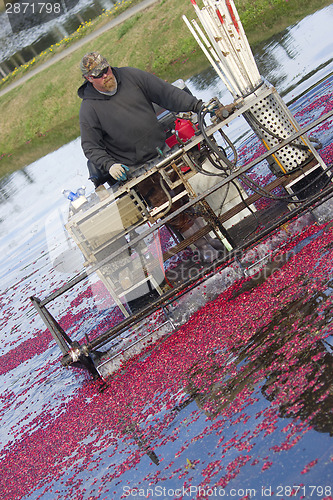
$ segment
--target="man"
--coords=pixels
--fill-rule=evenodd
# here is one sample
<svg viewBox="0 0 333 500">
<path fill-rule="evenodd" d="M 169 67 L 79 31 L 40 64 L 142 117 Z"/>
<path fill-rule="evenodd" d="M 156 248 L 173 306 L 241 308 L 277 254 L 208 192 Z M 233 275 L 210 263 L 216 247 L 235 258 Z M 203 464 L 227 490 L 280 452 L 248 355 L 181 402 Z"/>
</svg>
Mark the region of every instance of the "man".
<svg viewBox="0 0 333 500">
<path fill-rule="evenodd" d="M 124 181 L 141 173 L 142 164 L 148 165 L 165 147 L 165 131 L 158 121 L 154 108 L 154 104 L 173 112 L 199 111 L 202 105 L 201 100 L 145 71 L 130 67 L 115 68 L 110 66 L 106 59 L 98 52 L 90 52 L 81 59 L 80 68 L 85 81 L 78 90 L 78 94 L 82 101 L 80 111 L 81 145 L 91 168 L 95 168 L 101 184 L 111 180 L 110 184 Z M 138 186 L 139 193 L 154 207 L 162 204 L 168 199 L 160 186 L 159 175 L 155 174 Z M 199 230 L 194 224 L 195 218 L 188 214 L 182 213 L 172 220 L 171 226 L 187 236 Z M 221 242 L 208 237 L 199 239 L 195 243 L 204 257 L 209 254 L 208 260 L 214 260 L 217 256 L 217 252 L 211 245 L 212 241 L 220 248 Z M 182 202 L 173 204 L 173 210 L 178 209 Z"/>
<path fill-rule="evenodd" d="M 135 169 L 158 155 L 158 151 L 163 149 L 165 145 L 165 132 L 157 119 L 153 103 L 174 112 L 189 111 L 197 112 L 201 108 L 202 101 L 149 73 L 132 67 L 112 68 L 104 57 L 96 51 L 87 54 L 82 58 L 80 66 L 85 82 L 78 90 L 78 94 L 82 101 L 80 111 L 81 138 L 83 151 L 92 164 L 105 176 L 109 175 L 116 181 L 121 181 L 133 176 Z"/>
</svg>

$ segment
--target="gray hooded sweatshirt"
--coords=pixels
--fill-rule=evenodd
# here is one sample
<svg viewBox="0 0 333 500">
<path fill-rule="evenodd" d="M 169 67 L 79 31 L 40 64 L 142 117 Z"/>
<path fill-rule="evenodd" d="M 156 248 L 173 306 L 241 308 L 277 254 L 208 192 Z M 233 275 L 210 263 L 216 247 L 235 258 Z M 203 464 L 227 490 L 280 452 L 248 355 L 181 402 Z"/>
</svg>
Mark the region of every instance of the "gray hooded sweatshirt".
<svg viewBox="0 0 333 500">
<path fill-rule="evenodd" d="M 104 175 L 108 173 L 110 167 L 115 163 L 124 164 L 130 167 L 141 165 L 157 155 L 157 148 L 163 148 L 165 140 L 165 133 L 156 116 L 153 103 L 173 112 L 198 111 L 202 102 L 188 93 L 168 83 L 149 73 L 129 67 L 112 68 L 118 84 L 117 92 L 111 96 L 105 95 L 97 91 L 90 82 L 86 81 L 78 90 L 78 95 L 82 100 L 80 112 L 81 143 L 85 155 Z"/>
</svg>

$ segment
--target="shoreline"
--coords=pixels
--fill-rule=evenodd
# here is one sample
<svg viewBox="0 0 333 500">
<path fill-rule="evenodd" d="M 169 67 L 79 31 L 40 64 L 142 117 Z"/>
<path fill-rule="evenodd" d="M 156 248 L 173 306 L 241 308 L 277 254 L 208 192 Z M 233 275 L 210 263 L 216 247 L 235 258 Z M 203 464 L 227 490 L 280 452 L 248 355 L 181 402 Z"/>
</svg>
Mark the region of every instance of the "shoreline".
<svg viewBox="0 0 333 500">
<path fill-rule="evenodd" d="M 77 68 L 83 52 L 92 49 L 91 45 L 84 46 L 94 40 L 94 50 L 98 50 L 114 61 L 114 66 L 132 65 L 151 72 L 170 81 L 180 78 L 186 79 L 210 66 L 208 61 L 190 33 L 185 31 L 184 24 L 179 13 L 187 9 L 184 13 L 193 16 L 193 7 L 188 0 L 168 0 L 169 12 L 163 6 L 166 0 L 145 0 L 130 7 L 116 17 L 70 45 L 41 65 L 31 69 L 24 77 L 12 83 L 0 91 L 0 105 L 2 109 L 0 125 L 2 132 L 0 158 L 0 178 L 24 167 L 54 151 L 80 136 L 78 117 L 80 103 L 75 93 L 82 79 L 78 71 L 73 71 L 73 67 Z M 279 20 L 279 32 L 291 24 L 290 20 L 295 16 L 301 19 L 307 16 L 307 11 L 301 17 L 299 10 L 295 9 L 292 16 Z M 254 46 L 259 44 L 252 42 L 257 36 L 261 21 L 258 17 L 258 26 L 251 25 L 252 30 L 246 30 L 250 44 Z M 316 0 L 314 4 L 323 8 L 332 3 L 324 0 Z M 243 15 L 245 27 L 252 19 Z M 267 26 L 267 40 L 274 34 Z M 161 49 L 153 44 L 153 40 L 160 40 Z M 298 0 L 289 0 L 288 7 L 294 2 L 296 7 Z M 236 5 L 247 3 L 247 0 L 239 0 Z M 163 24 L 163 19 L 170 19 L 169 25 Z M 176 33 L 177 37 L 170 38 L 170 33 Z M 146 37 L 146 44 L 142 45 L 143 37 Z M 56 73 L 53 65 L 58 63 Z M 284 19 L 286 25 L 280 26 Z M 151 52 L 148 47 L 154 47 Z"/>
<path fill-rule="evenodd" d="M 122 23 L 130 17 L 147 8 L 148 8 L 154 4 L 159 0 L 142 0 L 141 2 L 128 9 L 103 26 L 97 29 L 82 39 L 79 40 L 52 57 L 52 58 L 32 69 L 26 74 L 10 83 L 2 89 L 0 85 L 0 97 L 4 95 L 22 84 L 52 65 L 60 61 L 87 43 L 102 35 L 106 32 Z"/>
</svg>

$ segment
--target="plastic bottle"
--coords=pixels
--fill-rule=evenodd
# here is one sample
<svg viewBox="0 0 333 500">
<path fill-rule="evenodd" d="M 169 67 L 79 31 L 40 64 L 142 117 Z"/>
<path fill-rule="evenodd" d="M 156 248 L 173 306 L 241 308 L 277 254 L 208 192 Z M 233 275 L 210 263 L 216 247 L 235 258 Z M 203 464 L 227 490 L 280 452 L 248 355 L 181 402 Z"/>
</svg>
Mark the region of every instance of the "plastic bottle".
<svg viewBox="0 0 333 500">
<path fill-rule="evenodd" d="M 78 188 L 76 192 L 76 195 L 81 196 L 85 196 L 85 188 L 86 190 L 85 186 L 81 186 L 83 187 Z"/>
<path fill-rule="evenodd" d="M 71 191 L 67 189 L 64 189 L 62 192 L 65 198 L 70 199 L 68 200 L 73 201 L 79 197 L 79 195 L 78 194 Z"/>
</svg>

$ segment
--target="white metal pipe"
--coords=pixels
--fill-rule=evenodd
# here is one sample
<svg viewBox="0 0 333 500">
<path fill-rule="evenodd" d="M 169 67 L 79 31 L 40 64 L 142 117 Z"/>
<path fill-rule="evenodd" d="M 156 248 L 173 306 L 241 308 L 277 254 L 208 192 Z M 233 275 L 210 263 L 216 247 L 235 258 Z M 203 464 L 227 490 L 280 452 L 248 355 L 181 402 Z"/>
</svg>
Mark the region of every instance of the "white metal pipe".
<svg viewBox="0 0 333 500">
<path fill-rule="evenodd" d="M 193 5 L 197 15 L 199 18 L 200 20 L 200 13 L 201 13 L 200 9 L 196 3 L 196 1 L 194 0 L 190 0 L 192 4 Z"/>
<path fill-rule="evenodd" d="M 220 60 L 210 41 L 205 34 L 195 19 L 192 19 L 191 22 L 199 36 L 211 53 L 216 62 L 220 63 Z"/>
<path fill-rule="evenodd" d="M 203 28 L 207 35 L 207 38 L 202 30 L 194 20 L 192 22 L 193 28 L 189 22 L 186 23 L 197 42 L 216 71 L 219 76 L 232 94 L 238 96 L 242 95 L 252 90 L 260 83 L 261 79 L 259 72 L 233 0 L 203 0 L 204 7 L 200 9 L 195 0 L 191 0 L 196 13 Z"/>
<path fill-rule="evenodd" d="M 209 5 L 210 16 L 214 19 L 218 32 L 225 43 L 227 44 L 230 55 L 243 78 L 243 82 L 242 91 L 250 89 L 253 86 L 251 76 L 248 70 L 247 60 L 244 57 L 242 46 L 240 43 L 240 38 L 235 25 L 231 17 L 226 5 L 216 6 L 216 1 L 215 3 L 211 0 L 206 0 L 207 5 Z"/>
<path fill-rule="evenodd" d="M 244 45 L 244 48 L 248 56 L 250 62 L 251 68 L 251 72 L 253 72 L 253 77 L 256 83 L 260 81 L 261 77 L 255 60 L 250 46 L 245 32 L 242 24 L 237 10 L 234 3 L 234 0 L 228 0 L 234 14 L 236 18 L 239 30 L 239 34 L 241 38 Z M 221 3 L 220 0 L 216 3 Z"/>
<path fill-rule="evenodd" d="M 211 43 L 207 46 L 207 40 L 200 28 L 195 31 L 199 34 L 216 61 L 216 55 L 220 71 L 229 82 L 228 89 L 233 94 L 240 95 L 255 87 L 260 81 L 260 75 L 236 9 L 233 0 L 203 0 L 204 8 L 200 10 L 195 0 L 191 0 L 197 15 Z"/>
<path fill-rule="evenodd" d="M 259 72 L 245 33 L 240 19 L 236 8 L 234 4 L 233 0 L 225 0 L 225 2 L 218 0 L 216 2 L 217 6 L 223 5 L 225 3 L 230 21 L 231 26 L 233 27 L 235 36 L 240 43 L 242 56 L 243 59 L 248 72 L 254 84 L 257 84 L 261 77 Z"/>
<path fill-rule="evenodd" d="M 237 68 L 243 79 L 242 89 L 251 87 L 252 83 L 242 56 L 242 51 L 238 41 L 239 37 L 233 25 L 228 20 L 225 12 L 217 10 L 212 2 L 207 2 L 209 6 L 209 13 L 216 26 L 216 32 L 219 33 L 219 39 L 218 43 L 222 44 L 222 39 L 230 54 L 229 58 L 233 61 L 233 66 Z M 220 14 L 221 18 L 219 18 L 218 13 Z M 241 85 L 242 80 L 240 82 Z"/>
<path fill-rule="evenodd" d="M 182 18 L 195 39 L 202 50 L 217 73 L 218 75 L 227 87 L 230 92 L 231 90 L 230 86 L 219 67 L 217 63 L 213 58 L 201 40 L 196 32 L 194 27 L 191 25 L 189 21 L 185 15 L 183 15 Z M 218 61 L 218 58 L 216 54 L 215 52 L 216 58 Z M 208 41 L 207 38 L 206 41 Z"/>
<path fill-rule="evenodd" d="M 240 51 L 240 56 L 246 69 L 248 75 L 255 86 L 261 78 L 254 58 L 236 8 L 234 4 L 233 0 L 225 0 L 225 2 L 218 0 L 215 2 L 217 8 L 222 8 L 225 4 L 226 10 L 225 10 L 228 20 L 229 18 L 229 26 L 233 31 L 233 38 Z"/>
<path fill-rule="evenodd" d="M 233 90 L 226 76 L 221 68 L 222 65 L 220 60 L 209 40 L 204 33 L 194 18 L 192 21 L 193 28 L 191 25 L 188 26 L 192 33 L 191 28 L 194 29 L 198 34 L 196 39 L 199 45 L 202 49 L 211 63 L 218 75 L 221 79 L 229 91 L 229 92 L 233 94 Z"/>
<path fill-rule="evenodd" d="M 225 74 L 227 74 L 228 78 L 234 89 L 234 94 L 241 95 L 242 88 L 244 87 L 245 83 L 242 75 L 234 61 L 230 56 L 229 48 L 223 46 L 221 39 L 221 35 L 218 31 L 215 24 L 213 23 L 209 14 L 204 8 L 201 12 L 202 13 L 200 20 L 205 29 L 208 34 L 212 44 L 218 55 L 224 67 Z"/>
<path fill-rule="evenodd" d="M 206 7 L 201 11 L 205 19 L 206 23 L 210 27 L 216 49 L 221 55 L 222 59 L 227 66 L 231 75 L 235 83 L 235 87 L 239 96 L 242 92 L 242 90 L 248 86 L 248 81 L 244 72 L 243 68 L 239 65 L 235 56 L 233 48 L 228 37 L 228 33 L 223 33 L 220 28 L 220 24 L 217 23 L 215 11 L 207 1 L 205 1 Z"/>
<path fill-rule="evenodd" d="M 237 86 L 237 82 L 234 77 L 234 76 L 230 71 L 224 61 L 221 52 L 214 42 L 213 34 L 212 35 L 208 26 L 207 27 L 202 15 L 201 14 L 200 19 L 201 23 L 209 37 L 213 49 L 216 54 L 219 61 L 219 66 L 221 70 L 224 74 L 229 83 L 229 88 L 231 88 L 232 94 L 237 95 L 239 94 L 239 90 Z"/>
</svg>

